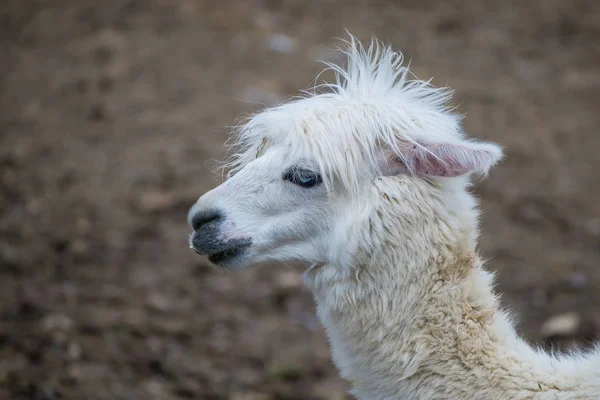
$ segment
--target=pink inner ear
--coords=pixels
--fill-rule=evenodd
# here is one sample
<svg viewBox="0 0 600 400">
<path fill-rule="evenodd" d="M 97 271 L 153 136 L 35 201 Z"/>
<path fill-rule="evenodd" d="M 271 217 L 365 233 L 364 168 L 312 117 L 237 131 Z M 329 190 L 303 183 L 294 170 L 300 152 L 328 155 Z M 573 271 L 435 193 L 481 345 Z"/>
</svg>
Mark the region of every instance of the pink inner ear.
<svg viewBox="0 0 600 400">
<path fill-rule="evenodd" d="M 484 148 L 477 148 L 477 144 L 472 146 L 470 143 L 465 145 L 457 144 L 428 144 L 421 147 L 416 146 L 407 152 L 406 159 L 413 171 L 419 174 L 424 174 L 443 177 L 454 177 L 466 174 L 472 172 L 485 172 L 496 160 L 496 155 Z"/>
</svg>

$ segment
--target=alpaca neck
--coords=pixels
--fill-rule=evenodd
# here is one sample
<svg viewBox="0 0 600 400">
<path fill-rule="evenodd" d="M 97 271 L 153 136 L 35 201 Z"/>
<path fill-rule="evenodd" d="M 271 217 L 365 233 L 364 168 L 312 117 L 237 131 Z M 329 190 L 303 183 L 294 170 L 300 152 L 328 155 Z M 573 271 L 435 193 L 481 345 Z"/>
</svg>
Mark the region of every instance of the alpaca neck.
<svg viewBox="0 0 600 400">
<path fill-rule="evenodd" d="M 448 259 L 440 264 L 433 264 L 426 275 L 414 276 L 402 281 L 392 277 L 399 272 L 392 270 L 385 274 L 382 265 L 365 265 L 336 281 L 335 265 L 326 265 L 311 271 L 318 314 L 326 328 L 332 348 L 333 358 L 343 377 L 351 383 L 359 399 L 424 399 L 437 397 L 425 395 L 421 385 L 435 375 L 441 377 L 447 368 L 467 372 L 465 366 L 476 350 L 500 347 L 500 335 L 495 326 L 503 317 L 498 317 L 498 307 L 488 284 L 489 276 L 479 268 L 479 261 L 470 254 L 460 254 Z M 515 336 L 508 323 L 504 323 L 504 335 Z M 386 278 L 379 280 L 377 274 Z M 412 395 L 419 392 L 419 398 Z M 438 353 L 444 348 L 445 354 Z"/>
<path fill-rule="evenodd" d="M 430 218 L 431 232 L 459 232 L 454 236 L 432 236 L 426 240 L 411 232 L 393 242 L 375 239 L 365 240 L 372 248 L 361 250 L 352 267 L 330 264 L 315 267 L 306 273 L 305 279 L 314 292 L 319 316 L 324 324 L 331 343 L 333 359 L 343 377 L 353 384 L 353 393 L 361 399 L 396 399 L 471 398 L 475 394 L 480 398 L 514 398 L 521 393 L 530 393 L 532 398 L 541 393 L 553 393 L 556 378 L 547 378 L 553 371 L 543 372 L 549 360 L 534 351 L 518 338 L 512 325 L 500 310 L 491 288 L 491 275 L 484 271 L 474 249 L 475 221 L 470 227 L 456 226 L 458 218 L 444 219 Z M 379 210 L 375 214 L 389 225 L 383 231 L 394 235 L 394 227 L 410 225 L 397 220 L 397 215 Z M 369 233 L 367 226 L 360 229 Z"/>
</svg>

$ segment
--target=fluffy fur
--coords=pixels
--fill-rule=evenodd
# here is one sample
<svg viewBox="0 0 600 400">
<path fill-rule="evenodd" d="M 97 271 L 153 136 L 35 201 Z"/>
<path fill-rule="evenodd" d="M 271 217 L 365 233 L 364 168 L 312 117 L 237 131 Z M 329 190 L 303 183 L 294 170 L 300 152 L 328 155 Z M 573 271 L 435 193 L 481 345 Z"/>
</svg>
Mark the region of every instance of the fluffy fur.
<svg viewBox="0 0 600 400">
<path fill-rule="evenodd" d="M 453 192 L 439 184 L 432 190 L 429 183 L 414 181 L 405 176 L 393 180 L 380 178 L 373 187 L 371 201 L 378 205 L 368 218 L 348 232 L 346 240 L 356 242 L 357 248 L 352 270 L 342 274 L 336 265 L 316 266 L 306 273 L 305 279 L 314 292 L 319 316 L 327 330 L 333 352 L 333 358 L 343 377 L 353 384 L 353 394 L 360 399 L 600 399 L 600 355 L 596 353 L 588 355 L 552 356 L 532 348 L 518 337 L 510 320 L 500 309 L 492 288 L 492 275 L 484 270 L 474 248 L 475 210 L 463 209 L 464 215 L 451 213 L 447 203 L 472 204 L 465 192 Z M 407 199 L 420 205 L 418 211 L 402 205 Z M 408 181 L 406 186 L 397 186 L 395 180 Z"/>
<path fill-rule="evenodd" d="M 190 211 L 190 217 L 207 210 L 219 210 L 224 220 L 218 224 L 222 243 L 244 236 L 251 244 L 244 252 L 221 265 L 226 268 L 240 268 L 260 261 L 297 259 L 314 265 L 304 274 L 307 285 L 313 290 L 319 315 L 330 339 L 334 360 L 343 377 L 352 383 L 352 393 L 361 400 L 406 399 L 600 399 L 600 352 L 555 356 L 532 348 L 517 336 L 512 322 L 500 308 L 492 289 L 492 275 L 484 270 L 476 249 L 478 212 L 476 201 L 467 190 L 472 174 L 485 174 L 502 155 L 499 146 L 467 139 L 461 129 L 460 118 L 447 107 L 451 92 L 410 77 L 409 69 L 402 65 L 402 55 L 375 41 L 366 50 L 351 37 L 347 52 L 348 66 L 328 65 L 336 72 L 337 82 L 320 86 L 317 91 L 250 117 L 233 138 L 236 149 L 228 164 L 232 173 L 224 184 L 203 196 Z M 281 179 L 284 170 L 300 166 L 321 172 L 325 187 L 299 188 Z"/>
<path fill-rule="evenodd" d="M 341 187 L 355 193 L 363 185 L 360 179 L 362 170 L 356 166 L 368 166 L 380 172 L 378 151 L 382 146 L 391 149 L 412 171 L 413 167 L 403 151 L 403 144 L 409 143 L 423 149 L 426 144 L 438 143 L 479 145 L 500 155 L 498 147 L 466 141 L 460 127 L 460 118 L 446 105 L 452 94 L 449 88 L 435 88 L 426 81 L 411 78 L 410 70 L 402 65 L 403 59 L 402 55 L 374 40 L 367 50 L 352 38 L 345 53 L 348 61 L 346 69 L 334 64 L 327 64 L 336 74 L 336 84 L 320 84 L 312 92 L 280 106 L 265 110 L 249 118 L 232 138 L 235 150 L 226 166 L 233 175 L 255 158 L 263 141 L 292 149 L 289 157 L 296 160 L 313 159 L 317 161 L 327 186 L 331 187 L 333 176 L 339 181 Z"/>
</svg>

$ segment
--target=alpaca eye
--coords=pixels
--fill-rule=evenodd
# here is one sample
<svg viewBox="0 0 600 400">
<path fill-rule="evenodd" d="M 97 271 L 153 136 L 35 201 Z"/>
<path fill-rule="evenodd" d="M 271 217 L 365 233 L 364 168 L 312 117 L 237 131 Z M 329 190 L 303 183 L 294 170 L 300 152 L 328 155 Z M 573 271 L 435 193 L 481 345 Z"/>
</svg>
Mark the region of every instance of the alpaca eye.
<svg viewBox="0 0 600 400">
<path fill-rule="evenodd" d="M 321 176 L 317 173 L 308 170 L 300 169 L 291 169 L 284 174 L 283 179 L 291 182 L 299 186 L 307 188 L 314 187 L 322 182 Z"/>
</svg>

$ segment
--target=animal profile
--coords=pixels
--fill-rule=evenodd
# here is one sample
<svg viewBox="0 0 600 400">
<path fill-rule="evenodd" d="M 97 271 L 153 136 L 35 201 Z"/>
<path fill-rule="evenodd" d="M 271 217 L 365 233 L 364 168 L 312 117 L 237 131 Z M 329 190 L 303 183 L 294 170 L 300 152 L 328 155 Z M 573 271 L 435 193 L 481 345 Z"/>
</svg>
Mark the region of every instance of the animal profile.
<svg viewBox="0 0 600 400">
<path fill-rule="evenodd" d="M 328 64 L 336 77 L 335 82 L 321 85 L 288 102 L 253 114 L 232 136 L 233 152 L 225 167 L 230 171 L 223 184 L 200 197 L 187 216 L 193 230 L 189 246 L 223 269 L 238 269 L 266 261 L 300 260 L 308 266 L 303 278 L 314 294 L 317 310 L 331 343 L 333 359 L 342 377 L 352 383 L 351 393 L 359 399 L 600 399 L 600 351 L 558 356 L 531 347 L 517 335 L 512 321 L 500 307 L 493 289 L 493 275 L 486 271 L 477 251 L 478 203 L 468 189 L 474 176 L 484 176 L 503 157 L 500 146 L 468 138 L 461 127 L 461 118 L 449 105 L 452 92 L 412 76 L 400 53 L 374 39 L 367 48 L 350 36 L 344 65 Z"/>
</svg>

